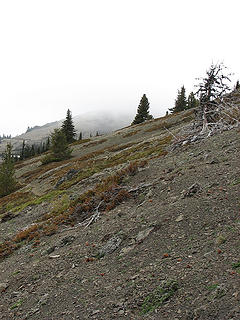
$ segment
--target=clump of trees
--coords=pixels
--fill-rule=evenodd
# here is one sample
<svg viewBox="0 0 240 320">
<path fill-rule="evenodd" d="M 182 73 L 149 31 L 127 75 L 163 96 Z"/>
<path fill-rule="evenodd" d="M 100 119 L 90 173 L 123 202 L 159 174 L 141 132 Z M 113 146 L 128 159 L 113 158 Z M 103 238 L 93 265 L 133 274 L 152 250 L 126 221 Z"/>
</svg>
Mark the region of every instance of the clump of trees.
<svg viewBox="0 0 240 320">
<path fill-rule="evenodd" d="M 149 104 L 150 106 L 147 96 L 146 98 L 146 94 L 144 94 L 141 99 L 139 104 L 135 118 L 132 123 L 132 125 L 141 123 L 146 121 L 147 120 L 153 119 L 153 116 L 149 114 Z"/>
<path fill-rule="evenodd" d="M 44 157 L 42 159 L 42 164 L 46 164 L 51 162 L 60 161 L 67 159 L 71 157 L 72 149 L 70 149 L 69 144 L 75 141 L 76 130 L 75 130 L 72 118 L 71 112 L 68 108 L 66 118 L 63 123 L 60 129 L 56 129 L 51 133 L 50 138 L 50 154 L 48 154 Z M 80 133 L 79 139 L 82 139 L 82 133 Z"/>
<path fill-rule="evenodd" d="M 50 138 L 48 137 L 46 141 L 39 144 L 34 144 L 30 145 L 26 144 L 25 140 L 23 140 L 22 146 L 20 151 L 19 160 L 23 160 L 34 156 L 39 155 L 49 150 L 50 146 Z"/>
<path fill-rule="evenodd" d="M 0 197 L 6 196 L 7 195 L 16 190 L 17 183 L 14 176 L 15 172 L 14 166 L 15 160 L 13 155 L 12 154 L 12 145 L 8 144 L 4 153 L 3 154 L 3 161 L 0 165 Z"/>
<path fill-rule="evenodd" d="M 0 142 L 1 144 L 2 140 L 7 139 L 11 139 L 11 135 L 12 134 L 8 135 L 3 134 L 2 137 L 0 134 Z"/>
<path fill-rule="evenodd" d="M 61 161 L 70 158 L 71 156 L 72 151 L 68 145 L 66 137 L 64 133 L 61 129 L 56 129 L 51 133 L 50 138 L 50 154 L 48 154 L 42 158 L 42 164 L 48 164 L 46 163 Z"/>
<path fill-rule="evenodd" d="M 177 98 L 176 98 L 174 107 L 169 109 L 171 113 L 175 113 L 189 109 L 197 107 L 199 104 L 199 102 L 197 98 L 195 98 L 195 96 L 193 92 L 190 93 L 187 99 L 186 94 L 186 90 L 184 86 L 182 86 L 180 90 L 178 90 Z"/>
</svg>

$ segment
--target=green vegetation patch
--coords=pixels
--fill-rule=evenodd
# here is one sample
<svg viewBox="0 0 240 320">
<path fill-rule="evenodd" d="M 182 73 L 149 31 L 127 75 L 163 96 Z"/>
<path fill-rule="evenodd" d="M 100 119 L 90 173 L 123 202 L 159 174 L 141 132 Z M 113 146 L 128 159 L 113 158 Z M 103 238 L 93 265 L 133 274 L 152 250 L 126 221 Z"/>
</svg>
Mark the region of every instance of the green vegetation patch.
<svg viewBox="0 0 240 320">
<path fill-rule="evenodd" d="M 141 308 L 141 313 L 144 314 L 154 311 L 155 309 L 159 307 L 165 302 L 170 299 L 179 288 L 178 282 L 174 280 L 168 280 L 170 281 L 165 281 L 158 287 L 154 290 L 154 292 L 147 296 L 144 301 Z"/>
<path fill-rule="evenodd" d="M 13 193 L 0 199 L 0 214 L 10 210 L 15 211 L 16 211 L 15 208 L 25 203 L 31 199 L 32 199 L 33 195 L 29 192 L 16 192 L 14 193 Z"/>
<path fill-rule="evenodd" d="M 237 269 L 240 268 L 240 261 L 236 262 L 238 263 L 232 263 L 232 267 L 233 269 Z"/>
<path fill-rule="evenodd" d="M 20 205 L 16 206 L 11 210 L 14 212 L 19 212 L 25 209 L 26 207 L 34 205 L 38 205 L 45 201 L 49 202 L 53 200 L 53 199 L 57 197 L 61 194 L 65 192 L 61 190 L 54 190 L 40 197 L 31 198 L 29 201 L 29 199 L 25 199 L 25 202 L 21 203 Z"/>
<path fill-rule="evenodd" d="M 78 174 L 72 179 L 68 181 L 63 182 L 60 187 L 61 190 L 70 188 L 73 185 L 78 183 L 84 179 L 89 177 L 107 168 L 109 168 L 125 163 L 132 161 L 136 161 L 146 159 L 150 157 L 159 157 L 167 154 L 166 148 L 170 143 L 173 137 L 169 135 L 151 142 L 147 141 L 142 143 L 140 143 L 131 147 L 130 144 L 123 145 L 118 148 L 115 146 L 116 149 L 110 149 L 115 151 L 118 150 L 119 152 L 107 158 L 101 158 L 97 159 L 94 157 L 104 154 L 105 150 L 100 150 L 96 152 L 88 154 L 80 158 L 75 164 L 75 168 L 80 170 Z"/>
<path fill-rule="evenodd" d="M 15 309 L 21 306 L 23 301 L 21 300 L 19 300 L 12 305 L 10 307 L 11 310 Z"/>
<path fill-rule="evenodd" d="M 232 263 L 232 268 L 236 270 L 237 273 L 240 274 L 240 261 L 236 262 L 238 263 Z"/>
<path fill-rule="evenodd" d="M 219 286 L 219 284 L 217 283 L 215 284 L 213 284 L 207 287 L 207 288 L 209 291 L 213 291 L 217 289 Z"/>
</svg>

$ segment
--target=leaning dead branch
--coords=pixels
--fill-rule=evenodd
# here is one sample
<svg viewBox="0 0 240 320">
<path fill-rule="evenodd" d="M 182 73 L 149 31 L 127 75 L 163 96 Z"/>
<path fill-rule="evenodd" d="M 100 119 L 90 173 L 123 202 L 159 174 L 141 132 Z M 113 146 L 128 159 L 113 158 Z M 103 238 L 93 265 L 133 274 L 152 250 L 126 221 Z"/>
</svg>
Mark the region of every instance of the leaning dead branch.
<svg viewBox="0 0 240 320">
<path fill-rule="evenodd" d="M 175 140 L 179 140 L 179 138 L 174 135 L 168 128 L 164 127 L 165 130 L 172 135 L 175 139 Z"/>
<path fill-rule="evenodd" d="M 81 223 L 80 224 L 81 226 L 85 226 L 86 228 L 94 222 L 98 220 L 100 216 L 100 212 L 99 209 L 102 203 L 103 203 L 103 199 L 98 205 L 95 210 L 95 212 L 92 216 L 85 220 Z"/>
</svg>

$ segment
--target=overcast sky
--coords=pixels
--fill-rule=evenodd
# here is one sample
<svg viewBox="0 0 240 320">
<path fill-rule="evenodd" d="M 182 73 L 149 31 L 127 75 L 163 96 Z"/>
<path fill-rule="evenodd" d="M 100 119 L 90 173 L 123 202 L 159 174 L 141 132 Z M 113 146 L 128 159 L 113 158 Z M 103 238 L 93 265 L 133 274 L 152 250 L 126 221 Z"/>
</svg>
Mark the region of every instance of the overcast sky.
<svg viewBox="0 0 240 320">
<path fill-rule="evenodd" d="M 76 115 L 95 110 L 110 109 L 114 111 L 125 110 L 134 116 L 141 97 L 145 92 L 150 102 L 150 111 L 155 117 L 163 115 L 168 108 L 173 106 L 177 91 L 184 84 L 188 93 L 194 89 L 195 78 L 203 75 L 212 62 L 223 62 L 235 74 L 234 81 L 240 77 L 239 14 L 240 10 L 239 0 L 170 0 L 166 1 L 154 0 L 0 0 L 0 133 L 16 135 L 26 131 L 27 126 L 40 125 L 65 118 L 67 107 Z"/>
</svg>

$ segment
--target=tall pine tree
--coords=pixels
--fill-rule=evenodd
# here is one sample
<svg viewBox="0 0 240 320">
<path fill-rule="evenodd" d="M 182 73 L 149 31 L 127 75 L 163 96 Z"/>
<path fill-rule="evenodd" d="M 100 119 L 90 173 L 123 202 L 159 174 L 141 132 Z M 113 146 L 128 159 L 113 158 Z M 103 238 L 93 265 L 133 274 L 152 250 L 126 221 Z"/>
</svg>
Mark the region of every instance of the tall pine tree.
<svg viewBox="0 0 240 320">
<path fill-rule="evenodd" d="M 66 137 L 67 143 L 71 143 L 75 140 L 74 138 L 76 134 L 76 133 L 73 122 L 72 117 L 71 111 L 68 108 L 66 118 L 63 123 L 61 127 L 62 130 Z"/>
<path fill-rule="evenodd" d="M 184 86 L 182 86 L 180 90 L 178 90 L 177 100 L 176 98 L 175 102 L 175 106 L 174 108 L 170 108 L 171 113 L 174 113 L 182 111 L 186 109 L 187 109 L 187 102 L 186 95 L 186 91 Z"/>
<path fill-rule="evenodd" d="M 134 120 L 133 119 L 132 125 L 141 123 L 147 120 L 149 120 L 153 118 L 152 115 L 149 114 L 149 103 L 148 99 L 145 94 L 144 94 L 141 99 L 137 110 L 137 113 Z"/>
</svg>

